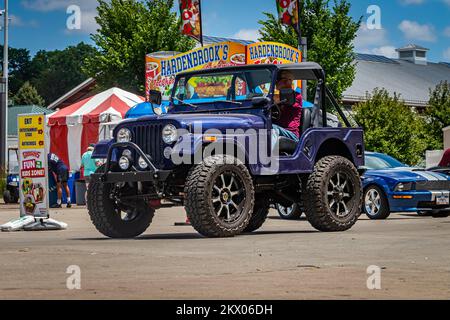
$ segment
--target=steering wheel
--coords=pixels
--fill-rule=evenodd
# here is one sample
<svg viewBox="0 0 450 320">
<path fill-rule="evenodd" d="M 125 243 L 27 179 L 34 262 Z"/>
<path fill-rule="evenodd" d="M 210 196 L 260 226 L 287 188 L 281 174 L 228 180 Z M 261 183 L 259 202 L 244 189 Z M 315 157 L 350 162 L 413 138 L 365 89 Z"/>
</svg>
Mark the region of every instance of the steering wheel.
<svg viewBox="0 0 450 320">
<path fill-rule="evenodd" d="M 281 109 L 279 105 L 277 104 L 273 104 L 270 109 L 271 111 L 271 116 L 272 120 L 277 121 L 281 119 Z"/>
</svg>

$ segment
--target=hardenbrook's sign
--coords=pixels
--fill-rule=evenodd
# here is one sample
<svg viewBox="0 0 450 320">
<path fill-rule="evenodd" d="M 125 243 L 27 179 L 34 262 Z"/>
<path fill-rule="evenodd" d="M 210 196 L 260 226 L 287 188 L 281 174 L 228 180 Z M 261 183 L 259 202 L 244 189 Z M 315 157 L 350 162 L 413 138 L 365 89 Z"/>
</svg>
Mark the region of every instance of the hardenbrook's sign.
<svg viewBox="0 0 450 320">
<path fill-rule="evenodd" d="M 150 54 L 146 56 L 146 85 L 147 99 L 150 90 L 157 90 L 162 92 L 163 100 L 168 100 L 177 74 L 183 72 L 204 69 L 210 69 L 231 66 L 236 66 L 248 64 L 274 64 L 297 63 L 301 61 L 302 55 L 299 50 L 283 44 L 272 42 L 267 42 L 257 43 L 246 46 L 242 44 L 234 42 L 223 42 L 192 50 L 188 52 L 179 54 L 173 53 L 160 53 Z"/>
</svg>

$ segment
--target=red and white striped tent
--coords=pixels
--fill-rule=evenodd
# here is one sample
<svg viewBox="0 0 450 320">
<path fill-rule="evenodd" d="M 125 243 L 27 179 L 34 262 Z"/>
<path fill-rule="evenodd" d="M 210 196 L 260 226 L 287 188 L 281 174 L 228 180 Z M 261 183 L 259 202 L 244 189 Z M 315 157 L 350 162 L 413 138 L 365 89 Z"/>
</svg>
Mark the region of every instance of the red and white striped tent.
<svg viewBox="0 0 450 320">
<path fill-rule="evenodd" d="M 130 108 L 145 101 L 143 97 L 130 93 L 118 88 L 113 88 L 76 103 L 57 112 L 48 117 L 48 125 L 50 128 L 50 151 L 60 157 L 66 164 L 70 166 L 70 170 L 77 171 L 80 169 L 82 155 L 86 150 L 90 143 L 98 143 L 102 128 L 101 124 L 120 121 L 125 115 Z"/>
</svg>

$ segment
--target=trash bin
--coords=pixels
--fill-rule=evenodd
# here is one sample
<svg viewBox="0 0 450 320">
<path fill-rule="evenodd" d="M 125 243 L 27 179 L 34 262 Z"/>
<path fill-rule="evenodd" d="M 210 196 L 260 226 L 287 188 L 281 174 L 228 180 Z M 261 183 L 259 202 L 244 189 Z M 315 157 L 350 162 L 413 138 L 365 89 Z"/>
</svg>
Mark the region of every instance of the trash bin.
<svg viewBox="0 0 450 320">
<path fill-rule="evenodd" d="M 57 189 L 55 180 L 53 176 L 53 174 L 49 174 L 49 203 L 50 207 L 51 207 L 57 204 Z M 68 186 L 71 193 L 71 201 L 73 202 L 76 198 L 76 194 L 75 181 L 78 180 L 80 175 L 79 172 L 69 172 Z M 63 187 L 62 204 L 67 204 L 67 196 L 64 188 Z"/>
<path fill-rule="evenodd" d="M 86 184 L 84 180 L 77 180 L 75 184 L 75 186 L 76 192 L 75 190 L 76 196 L 76 205 L 78 206 L 82 206 L 86 205 L 85 197 L 86 189 Z"/>
</svg>

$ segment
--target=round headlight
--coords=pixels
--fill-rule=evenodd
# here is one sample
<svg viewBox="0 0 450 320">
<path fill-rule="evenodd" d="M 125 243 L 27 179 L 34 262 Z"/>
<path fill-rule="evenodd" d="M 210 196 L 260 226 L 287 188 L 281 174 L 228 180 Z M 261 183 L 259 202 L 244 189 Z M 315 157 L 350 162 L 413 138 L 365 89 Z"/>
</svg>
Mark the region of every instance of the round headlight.
<svg viewBox="0 0 450 320">
<path fill-rule="evenodd" d="M 174 125 L 170 124 L 166 126 L 165 126 L 162 132 L 162 137 L 163 141 L 167 144 L 171 144 L 177 141 L 178 137 L 178 133 L 177 129 Z"/>
<path fill-rule="evenodd" d="M 146 161 L 141 157 L 139 157 L 138 164 L 141 169 L 147 169 L 148 167 L 148 165 Z"/>
<path fill-rule="evenodd" d="M 120 129 L 117 135 L 117 140 L 119 143 L 130 142 L 132 138 L 132 136 L 131 131 L 125 128 L 121 128 L 123 129 Z"/>
<path fill-rule="evenodd" d="M 120 158 L 119 162 L 119 166 L 123 171 L 124 169 L 124 171 L 129 169 L 130 167 L 130 159 L 129 161 L 128 157 L 124 156 Z"/>
</svg>

